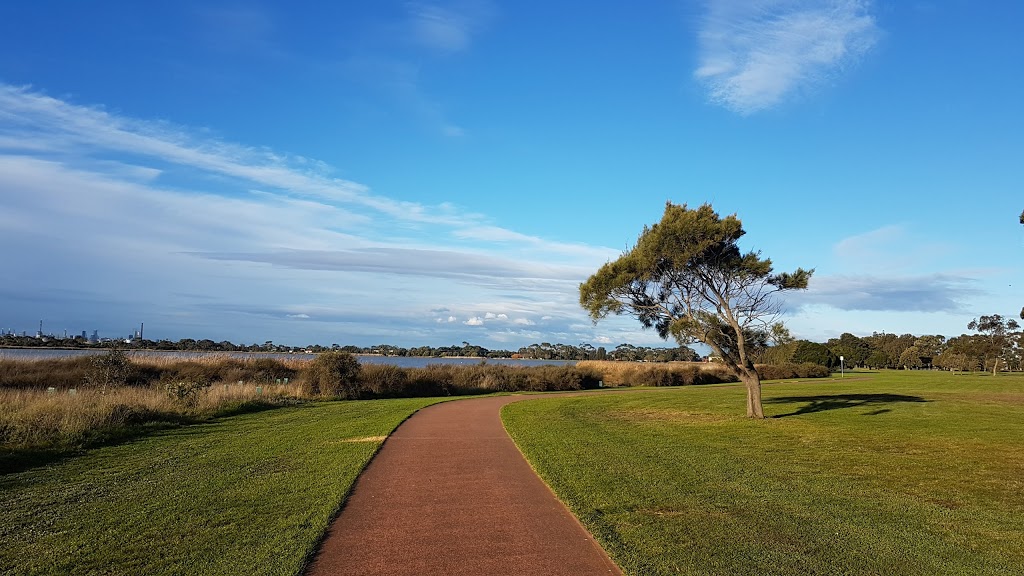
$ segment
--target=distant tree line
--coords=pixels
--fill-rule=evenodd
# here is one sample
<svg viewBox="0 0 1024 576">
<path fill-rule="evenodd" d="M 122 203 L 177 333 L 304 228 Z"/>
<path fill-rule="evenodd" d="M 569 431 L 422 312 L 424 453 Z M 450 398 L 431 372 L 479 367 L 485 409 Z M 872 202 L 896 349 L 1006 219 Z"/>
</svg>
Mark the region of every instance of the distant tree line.
<svg viewBox="0 0 1024 576">
<path fill-rule="evenodd" d="M 998 370 L 1024 371 L 1024 334 L 1015 320 L 996 314 L 972 320 L 967 328 L 978 333 L 947 338 L 942 335 L 924 335 L 877 333 L 862 338 L 847 332 L 822 344 L 801 340 L 788 340 L 772 346 L 764 346 L 758 352 L 758 362 L 769 364 L 811 362 L 833 368 L 840 367 L 840 357 L 847 368 L 940 369 L 954 371 Z"/>
<path fill-rule="evenodd" d="M 262 344 L 237 344 L 227 341 L 185 338 L 177 341 L 138 339 L 131 340 L 119 339 L 92 343 L 80 336 L 65 338 L 49 336 L 43 338 L 5 334 L 0 337 L 0 346 L 11 347 L 67 349 L 118 348 L 163 351 L 311 353 L 338 351 L 354 354 L 402 357 L 447 357 L 540 359 L 547 360 L 613 360 L 659 362 L 700 360 L 700 356 L 689 347 L 657 348 L 622 344 L 611 350 L 585 343 L 577 345 L 542 343 L 522 347 L 515 351 L 500 349 L 493 350 L 467 342 L 458 345 L 434 347 L 422 346 L 409 348 L 386 344 L 361 347 L 352 345 L 329 345 L 288 346 L 267 341 Z"/>
<path fill-rule="evenodd" d="M 861 337 L 846 333 L 822 343 L 794 339 L 784 327 L 777 325 L 759 336 L 753 346 L 755 361 L 762 364 L 812 363 L 838 370 L 841 356 L 846 368 L 939 369 L 956 371 L 999 370 L 1024 371 L 1024 334 L 1015 320 L 996 314 L 975 319 L 966 326 L 975 333 L 948 338 L 942 335 L 924 335 L 877 333 Z M 525 346 L 516 350 L 490 349 L 467 342 L 450 346 L 422 346 L 409 348 L 386 344 L 370 346 L 332 345 L 286 346 L 269 341 L 250 345 L 206 339 L 156 340 L 115 340 L 93 343 L 79 336 L 71 338 L 20 336 L 6 333 L 0 337 L 0 346 L 11 347 L 84 348 L 126 348 L 157 351 L 319 353 L 333 350 L 355 354 L 406 357 L 516 358 L 550 360 L 610 360 L 644 362 L 699 361 L 702 357 L 690 347 L 651 347 L 621 344 L 612 349 L 582 343 L 575 345 L 547 342 Z"/>
</svg>

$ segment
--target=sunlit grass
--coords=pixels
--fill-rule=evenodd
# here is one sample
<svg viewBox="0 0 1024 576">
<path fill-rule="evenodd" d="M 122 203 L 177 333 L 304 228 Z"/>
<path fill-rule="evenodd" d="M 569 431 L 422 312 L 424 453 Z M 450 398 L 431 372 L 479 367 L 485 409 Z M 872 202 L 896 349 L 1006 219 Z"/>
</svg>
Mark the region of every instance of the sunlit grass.
<svg viewBox="0 0 1024 576">
<path fill-rule="evenodd" d="M 359 473 L 387 435 L 415 410 L 437 400 L 433 399 L 320 403 L 222 418 L 211 422 L 157 432 L 129 443 L 92 449 L 85 454 L 21 472 L 0 476 L 0 574 L 176 574 L 216 575 L 298 574 Z"/>
<path fill-rule="evenodd" d="M 533 465 L 630 574 L 1024 574 L 1024 375 L 996 376 L 890 372 L 855 379 L 765 385 L 766 422 L 742 418 L 744 390 L 729 386 L 699 387 L 576 398 L 543 399 L 506 406 L 505 424 Z"/>
</svg>

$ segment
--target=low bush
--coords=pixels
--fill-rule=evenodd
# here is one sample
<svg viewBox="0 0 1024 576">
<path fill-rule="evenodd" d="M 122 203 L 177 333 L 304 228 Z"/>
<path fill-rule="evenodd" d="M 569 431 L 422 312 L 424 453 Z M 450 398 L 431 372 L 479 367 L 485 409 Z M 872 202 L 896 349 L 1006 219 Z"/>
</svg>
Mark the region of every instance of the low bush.
<svg viewBox="0 0 1024 576">
<path fill-rule="evenodd" d="M 823 378 L 831 375 L 831 370 L 824 366 L 809 362 L 803 362 L 805 363 L 761 364 L 755 366 L 759 376 L 763 380 L 773 380 L 797 378 Z"/>
<path fill-rule="evenodd" d="M 179 406 L 187 410 L 193 410 L 198 404 L 201 393 L 209 384 L 193 381 L 179 381 L 165 385 L 167 396 Z"/>
<path fill-rule="evenodd" d="M 355 399 L 360 397 L 360 385 L 359 380 L 360 364 L 351 353 L 332 351 L 319 354 L 306 366 L 303 374 L 304 391 L 311 396 L 332 396 L 347 399 Z"/>
</svg>

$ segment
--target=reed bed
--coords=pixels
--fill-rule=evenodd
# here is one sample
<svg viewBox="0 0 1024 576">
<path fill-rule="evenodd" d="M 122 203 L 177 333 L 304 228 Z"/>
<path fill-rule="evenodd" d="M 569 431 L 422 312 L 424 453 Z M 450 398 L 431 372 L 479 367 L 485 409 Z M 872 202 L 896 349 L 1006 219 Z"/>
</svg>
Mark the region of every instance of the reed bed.
<svg viewBox="0 0 1024 576">
<path fill-rule="evenodd" d="M 701 362 L 644 363 L 611 361 L 582 361 L 577 364 L 578 368 L 595 372 L 600 374 L 605 386 L 677 386 L 735 382 L 739 379 L 727 370 L 722 364 Z M 811 363 L 787 363 L 779 365 L 758 364 L 755 367 L 762 380 L 771 380 L 801 378 L 821 378 L 830 376 L 831 371 L 826 367 Z"/>
<path fill-rule="evenodd" d="M 580 361 L 576 367 L 593 371 L 600 374 L 605 386 L 675 386 L 732 382 L 738 381 L 723 365 L 714 363 L 686 362 L 650 363 L 607 361 Z"/>
<path fill-rule="evenodd" d="M 0 389 L 0 453 L 46 450 L 71 450 L 136 435 L 150 429 L 194 423 L 218 416 L 271 406 L 293 403 L 302 396 L 298 383 L 261 385 L 253 383 L 233 383 L 188 388 L 192 391 L 186 396 L 172 394 L 173 386 L 161 387 L 156 386 L 140 387 L 124 386 L 103 390 L 93 388 L 43 389 Z"/>
</svg>

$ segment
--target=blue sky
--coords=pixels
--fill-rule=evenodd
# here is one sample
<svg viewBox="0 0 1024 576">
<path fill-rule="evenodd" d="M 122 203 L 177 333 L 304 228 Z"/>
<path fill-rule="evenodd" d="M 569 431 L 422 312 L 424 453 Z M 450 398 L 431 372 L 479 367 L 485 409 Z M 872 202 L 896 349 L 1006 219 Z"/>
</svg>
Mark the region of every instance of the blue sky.
<svg viewBox="0 0 1024 576">
<path fill-rule="evenodd" d="M 0 3 L 0 232 L 7 242 L 0 274 L 0 328 L 33 332 L 42 318 L 48 332 L 126 334 L 145 321 L 147 338 L 223 338 L 238 342 L 442 345 L 467 341 L 491 348 L 514 348 L 534 342 L 659 345 L 660 340 L 625 317 L 592 324 L 578 306 L 577 284 L 633 243 L 644 225 L 658 221 L 667 200 L 738 214 L 748 233 L 742 244 L 773 259 L 777 269 L 816 268 L 809 291 L 787 297 L 785 320 L 797 336 L 821 341 L 847 331 L 958 335 L 980 314 L 1015 315 L 1024 303 L 1024 228 L 1017 219 L 1024 206 L 1023 5 L 1000 2 L 998 10 L 963 1 L 765 0 L 649 3 L 492 1 L 282 3 L 278 2 L 35 2 Z"/>
</svg>

